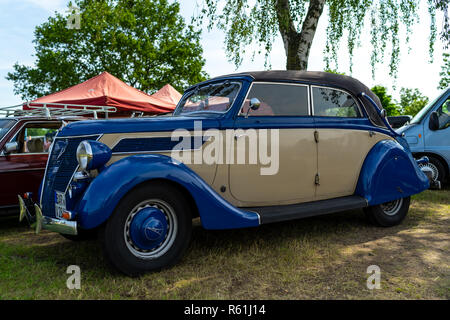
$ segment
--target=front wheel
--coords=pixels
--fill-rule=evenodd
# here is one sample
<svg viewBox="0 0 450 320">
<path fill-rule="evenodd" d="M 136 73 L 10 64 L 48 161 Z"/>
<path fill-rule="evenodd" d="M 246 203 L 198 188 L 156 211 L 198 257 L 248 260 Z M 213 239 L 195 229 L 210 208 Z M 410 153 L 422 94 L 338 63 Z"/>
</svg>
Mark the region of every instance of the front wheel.
<svg viewBox="0 0 450 320">
<path fill-rule="evenodd" d="M 142 186 L 130 192 L 119 204 L 103 230 L 103 245 L 105 254 L 112 265 L 127 275 L 134 276 L 147 272 L 158 270 L 172 265 L 179 261 L 184 254 L 190 242 L 192 225 L 192 220 L 188 202 L 182 192 L 170 185 L 163 182 L 158 182 Z"/>
<path fill-rule="evenodd" d="M 370 222 L 378 226 L 387 227 L 394 226 L 399 224 L 403 221 L 406 216 L 409 209 L 410 201 L 410 197 L 404 197 L 396 200 L 365 208 L 364 207 L 364 211 Z"/>
</svg>

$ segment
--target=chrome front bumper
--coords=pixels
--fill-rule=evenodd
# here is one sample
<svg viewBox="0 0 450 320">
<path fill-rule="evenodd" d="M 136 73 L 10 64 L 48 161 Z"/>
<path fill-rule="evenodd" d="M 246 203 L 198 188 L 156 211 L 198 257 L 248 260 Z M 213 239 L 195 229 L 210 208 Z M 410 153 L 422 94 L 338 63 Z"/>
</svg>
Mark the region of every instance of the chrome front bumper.
<svg viewBox="0 0 450 320">
<path fill-rule="evenodd" d="M 36 234 L 39 234 L 42 229 L 44 229 L 62 234 L 77 235 L 77 222 L 63 219 L 54 218 L 43 216 L 42 212 L 40 208 L 37 204 L 34 204 L 35 215 L 33 217 L 29 212 L 24 201 L 21 196 L 17 196 L 19 197 L 20 210 L 19 220 L 22 221 L 26 217 L 32 227 L 35 228 Z"/>
</svg>

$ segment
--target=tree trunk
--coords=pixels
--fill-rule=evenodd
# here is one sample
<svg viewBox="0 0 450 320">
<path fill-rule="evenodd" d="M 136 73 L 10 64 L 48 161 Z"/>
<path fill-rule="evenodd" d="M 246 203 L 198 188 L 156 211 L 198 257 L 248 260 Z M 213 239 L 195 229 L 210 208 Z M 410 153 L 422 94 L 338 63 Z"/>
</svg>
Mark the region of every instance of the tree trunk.
<svg viewBox="0 0 450 320">
<path fill-rule="evenodd" d="M 276 7 L 279 29 L 284 45 L 287 59 L 286 66 L 286 70 L 306 70 L 308 65 L 308 60 L 311 47 L 320 17 L 323 12 L 325 0 L 310 0 L 308 11 L 303 22 L 301 32 L 297 32 L 295 25 L 290 12 L 289 0 L 276 0 Z"/>
</svg>

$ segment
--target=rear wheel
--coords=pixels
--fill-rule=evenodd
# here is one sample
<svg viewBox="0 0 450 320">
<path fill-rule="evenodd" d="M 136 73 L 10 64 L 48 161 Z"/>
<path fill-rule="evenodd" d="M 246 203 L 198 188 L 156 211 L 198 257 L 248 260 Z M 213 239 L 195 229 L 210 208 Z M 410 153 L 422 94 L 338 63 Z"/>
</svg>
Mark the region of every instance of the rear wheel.
<svg viewBox="0 0 450 320">
<path fill-rule="evenodd" d="M 191 237 L 192 221 L 189 204 L 183 193 L 169 184 L 162 182 L 143 185 L 130 192 L 119 204 L 111 217 L 107 222 L 103 234 L 103 245 L 106 257 L 120 271 L 131 276 L 135 276 L 149 271 L 153 271 L 168 267 L 179 261 L 187 249 Z"/>
<path fill-rule="evenodd" d="M 386 227 L 394 226 L 399 224 L 403 221 L 406 216 L 409 209 L 410 201 L 410 196 L 405 198 L 401 198 L 396 200 L 365 208 L 364 209 L 366 215 L 370 221 L 372 223 L 379 226 Z"/>
</svg>

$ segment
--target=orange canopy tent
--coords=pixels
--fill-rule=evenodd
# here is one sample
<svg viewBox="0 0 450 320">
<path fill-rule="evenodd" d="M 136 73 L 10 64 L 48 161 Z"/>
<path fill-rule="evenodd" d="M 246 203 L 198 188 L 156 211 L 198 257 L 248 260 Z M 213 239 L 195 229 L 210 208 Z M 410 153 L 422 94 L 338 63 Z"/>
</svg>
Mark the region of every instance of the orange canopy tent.
<svg viewBox="0 0 450 320">
<path fill-rule="evenodd" d="M 111 116 L 120 116 L 129 115 L 135 112 L 143 112 L 147 115 L 151 115 L 170 112 L 175 109 L 176 103 L 167 98 L 166 89 L 159 95 L 164 99 L 158 99 L 158 92 L 151 96 L 137 89 L 130 86 L 107 72 L 104 72 L 99 75 L 79 84 L 60 91 L 37 99 L 30 102 L 31 106 L 44 103 L 49 104 L 54 103 L 71 105 L 84 105 L 107 106 L 116 107 L 118 112 Z M 169 87 L 168 92 L 172 92 L 169 96 L 172 97 L 174 93 Z M 23 109 L 29 109 L 25 104 Z M 160 90 L 169 86 L 167 85 Z"/>
<path fill-rule="evenodd" d="M 152 95 L 150 96 L 160 100 L 167 103 L 172 104 L 176 106 L 180 100 L 182 96 L 182 94 L 180 93 L 174 88 L 169 84 L 164 85 L 162 88 Z"/>
</svg>

